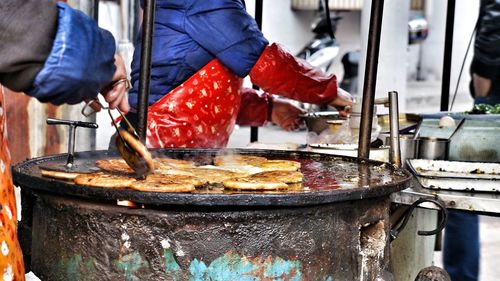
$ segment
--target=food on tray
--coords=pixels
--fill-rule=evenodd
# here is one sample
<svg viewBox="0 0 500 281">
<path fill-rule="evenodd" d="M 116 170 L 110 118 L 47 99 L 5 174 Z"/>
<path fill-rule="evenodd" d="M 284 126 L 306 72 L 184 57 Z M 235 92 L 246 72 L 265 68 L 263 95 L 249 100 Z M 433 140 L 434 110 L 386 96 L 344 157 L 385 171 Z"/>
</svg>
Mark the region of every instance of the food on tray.
<svg viewBox="0 0 500 281">
<path fill-rule="evenodd" d="M 89 186 L 111 188 L 125 188 L 129 187 L 132 183 L 136 181 L 135 179 L 130 177 L 110 174 L 102 173 L 92 173 L 90 174 L 82 174 L 77 176 L 74 180 L 75 183 L 79 185 L 84 185 Z"/>
</svg>

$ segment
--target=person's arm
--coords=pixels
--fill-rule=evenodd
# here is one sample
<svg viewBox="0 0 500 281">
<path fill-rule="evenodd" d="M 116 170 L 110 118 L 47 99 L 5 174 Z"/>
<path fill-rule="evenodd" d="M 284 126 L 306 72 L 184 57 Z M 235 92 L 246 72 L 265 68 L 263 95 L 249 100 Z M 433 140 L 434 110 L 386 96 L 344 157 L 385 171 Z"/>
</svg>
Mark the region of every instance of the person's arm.
<svg viewBox="0 0 500 281">
<path fill-rule="evenodd" d="M 23 1 L 5 0 L 0 3 L 1 16 L 5 16 L 0 22 L 2 48 L 0 59 L 0 83 L 16 91 L 21 91 L 42 101 L 57 104 L 67 103 L 74 104 L 84 100 L 95 98 L 100 90 L 115 80 L 126 77 L 123 62 L 119 58 L 115 60 L 115 42 L 113 36 L 107 31 L 98 27 L 96 23 L 82 12 L 71 8 L 66 3 L 59 3 L 55 5 L 49 0 L 29 0 Z M 128 111 L 124 85 L 120 85 L 104 93 L 105 100 L 112 103 L 112 107 L 117 106 L 124 111 Z M 33 15 L 34 10 L 37 14 Z"/>
<path fill-rule="evenodd" d="M 299 101 L 318 104 L 328 104 L 339 107 L 341 111 L 344 106 L 352 104 L 352 98 L 343 94 L 338 96 L 336 76 L 328 75 L 320 70 L 313 67 L 304 61 L 296 58 L 278 44 L 268 46 L 268 42 L 260 31 L 255 21 L 245 10 L 241 2 L 232 0 L 216 1 L 208 1 L 198 0 L 194 5 L 188 16 L 185 25 L 186 32 L 197 42 L 216 57 L 227 67 L 242 78 L 249 74 L 252 82 L 267 92 L 287 97 Z"/>
<path fill-rule="evenodd" d="M 300 115 L 305 113 L 305 111 L 287 101 L 278 99 L 267 93 L 258 93 L 256 90 L 248 88 L 243 88 L 241 91 L 241 104 L 236 121 L 237 124 L 243 126 L 264 126 L 269 120 L 283 129 L 289 131 L 297 129 L 302 121 L 301 120 Z"/>
<path fill-rule="evenodd" d="M 57 20 L 58 10 L 51 0 L 2 0 L 0 3 L 0 83 L 13 90 L 22 92 L 28 89 L 31 85 L 36 75 L 42 68 L 47 57 L 51 51 L 57 28 Z"/>
<path fill-rule="evenodd" d="M 471 65 L 471 71 L 480 76 L 489 79 L 497 79 L 500 74 L 500 0 L 495 0 L 493 1 L 481 1 L 477 30 L 474 46 L 474 56 Z"/>
<path fill-rule="evenodd" d="M 243 126 L 263 126 L 266 122 L 271 120 L 272 108 L 272 96 L 266 93 L 259 94 L 256 90 L 249 88 L 241 88 L 241 103 L 236 122 L 236 124 Z"/>
</svg>

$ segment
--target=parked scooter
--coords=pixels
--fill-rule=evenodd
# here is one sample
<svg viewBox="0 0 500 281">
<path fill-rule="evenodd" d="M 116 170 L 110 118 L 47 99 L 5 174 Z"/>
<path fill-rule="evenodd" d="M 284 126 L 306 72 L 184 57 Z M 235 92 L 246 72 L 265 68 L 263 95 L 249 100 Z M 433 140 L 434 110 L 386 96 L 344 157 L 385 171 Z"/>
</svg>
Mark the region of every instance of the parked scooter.
<svg viewBox="0 0 500 281">
<path fill-rule="evenodd" d="M 334 36 L 337 28 L 338 22 L 343 18 L 335 14 L 330 13 L 331 30 L 324 8 L 320 4 L 320 13 L 311 26 L 311 29 L 315 36 L 301 49 L 297 55 L 297 57 L 304 59 L 311 65 L 319 68 L 327 73 L 331 73 L 331 68 L 335 60 L 339 53 L 340 47 L 337 40 Z M 298 105 L 309 112 L 313 112 L 329 110 L 327 106 L 321 106 L 305 103 L 299 103 Z"/>
<path fill-rule="evenodd" d="M 331 37 L 327 20 L 323 12 L 320 15 L 311 26 L 312 31 L 315 35 L 302 49 L 296 56 L 305 60 L 314 66 L 319 68 L 328 73 L 335 59 L 339 53 L 340 47 L 335 37 Z M 332 34 L 335 34 L 338 21 L 343 17 L 335 15 L 331 15 L 332 29 Z"/>
</svg>

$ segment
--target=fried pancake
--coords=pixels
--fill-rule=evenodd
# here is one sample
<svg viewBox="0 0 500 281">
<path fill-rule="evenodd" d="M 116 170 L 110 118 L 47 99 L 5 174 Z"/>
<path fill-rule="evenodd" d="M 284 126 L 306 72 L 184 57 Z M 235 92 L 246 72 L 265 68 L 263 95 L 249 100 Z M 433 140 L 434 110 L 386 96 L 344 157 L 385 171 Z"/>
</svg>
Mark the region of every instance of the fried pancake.
<svg viewBox="0 0 500 281">
<path fill-rule="evenodd" d="M 256 180 L 251 177 L 246 177 L 244 178 L 239 178 L 226 180 L 222 181 L 225 188 L 241 190 L 270 190 L 287 189 L 288 185 L 282 182 L 270 181 Z"/>
<path fill-rule="evenodd" d="M 153 159 L 150 153 L 146 147 L 137 136 L 133 134 L 126 130 L 119 128 L 119 135 L 115 139 L 118 151 L 119 151 L 121 156 L 125 161 L 134 171 L 134 172 L 141 176 L 153 173 L 155 168 Z"/>
<path fill-rule="evenodd" d="M 147 176 L 144 180 L 139 180 L 137 181 L 146 182 L 184 182 L 192 184 L 197 187 L 201 186 L 205 183 L 198 178 L 194 176 L 184 175 L 170 175 L 156 174 L 152 174 Z"/>
<path fill-rule="evenodd" d="M 302 182 L 303 176 L 304 175 L 300 172 L 294 171 L 267 171 L 259 173 L 250 176 L 251 179 L 258 181 L 269 181 L 274 182 L 293 183 L 297 183 Z"/>
<path fill-rule="evenodd" d="M 80 173 L 66 172 L 50 170 L 40 169 L 41 171 L 42 176 L 48 177 L 56 179 L 67 180 L 73 180 L 78 176 L 82 174 Z"/>
<path fill-rule="evenodd" d="M 182 169 L 195 167 L 195 163 L 193 161 L 177 159 L 169 158 L 157 158 L 153 161 L 155 161 L 155 166 L 157 169 L 163 167 L 168 167 Z"/>
<path fill-rule="evenodd" d="M 100 160 L 96 160 L 96 166 L 105 171 L 114 173 L 133 174 L 134 174 L 134 170 L 128 166 L 128 164 L 122 159 L 104 159 Z"/>
<path fill-rule="evenodd" d="M 258 165 L 257 166 L 265 171 L 296 171 L 301 168 L 300 167 L 300 162 L 295 161 L 291 160 L 268 160 L 264 162 L 263 162 Z"/>
<path fill-rule="evenodd" d="M 261 163 L 266 161 L 267 159 L 268 158 L 258 156 L 242 155 L 220 155 L 214 157 L 214 164 L 217 166 L 230 166 L 235 164 L 238 165 L 248 165 L 257 166 Z"/>
<path fill-rule="evenodd" d="M 145 180 L 140 180 L 133 182 L 129 187 L 133 189 L 145 192 L 189 192 L 194 191 L 196 186 L 202 185 L 203 183 L 194 177 L 186 176 L 160 175 L 148 175 Z"/>
<path fill-rule="evenodd" d="M 197 178 L 206 183 L 212 184 L 221 183 L 225 180 L 235 178 L 245 177 L 249 175 L 245 173 L 234 172 L 222 169 L 208 168 L 194 168 L 185 170 L 194 174 Z"/>
<path fill-rule="evenodd" d="M 125 188 L 129 186 L 136 181 L 134 178 L 109 174 L 99 173 L 93 173 L 91 174 L 82 174 L 77 176 L 74 180 L 75 184 L 89 186 L 111 188 Z"/>
</svg>

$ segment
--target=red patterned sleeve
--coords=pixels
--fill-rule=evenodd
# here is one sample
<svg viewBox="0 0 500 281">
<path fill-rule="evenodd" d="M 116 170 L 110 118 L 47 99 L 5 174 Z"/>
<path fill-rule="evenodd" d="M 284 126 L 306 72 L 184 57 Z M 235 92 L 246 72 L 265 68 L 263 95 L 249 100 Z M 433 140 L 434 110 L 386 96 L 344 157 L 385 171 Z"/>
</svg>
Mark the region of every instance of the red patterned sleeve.
<svg viewBox="0 0 500 281">
<path fill-rule="evenodd" d="M 255 90 L 250 88 L 243 88 L 241 92 L 241 103 L 240 110 L 237 117 L 236 124 L 244 126 L 261 126 L 265 124 L 270 118 L 272 102 L 272 96 L 267 93 L 259 93 Z"/>
</svg>

